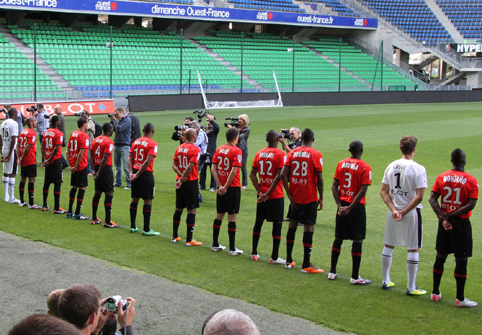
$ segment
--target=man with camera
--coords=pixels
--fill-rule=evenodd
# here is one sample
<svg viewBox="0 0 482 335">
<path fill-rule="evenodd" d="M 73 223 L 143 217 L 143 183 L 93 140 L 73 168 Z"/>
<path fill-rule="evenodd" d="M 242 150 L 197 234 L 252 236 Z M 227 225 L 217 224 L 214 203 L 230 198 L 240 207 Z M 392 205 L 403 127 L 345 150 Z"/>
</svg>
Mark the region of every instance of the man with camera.
<svg viewBox="0 0 482 335">
<path fill-rule="evenodd" d="M 199 160 L 199 166 L 198 171 L 201 171 L 204 166 L 204 162 L 207 152 L 208 142 L 208 138 L 205 132 L 201 127 L 199 121 L 196 120 L 191 122 L 191 126 L 193 127 L 197 134 L 197 138 L 194 144 L 199 148 L 201 152 L 201 156 Z M 200 192 L 198 190 L 199 194 L 199 201 L 202 203 L 204 200 Z"/>
<path fill-rule="evenodd" d="M 73 325 L 79 330 L 82 335 L 100 334 L 101 330 L 108 319 L 115 318 L 115 313 L 118 313 L 118 321 L 121 327 L 121 333 L 125 335 L 133 335 L 132 326 L 135 314 L 135 300 L 132 298 L 127 298 L 123 301 L 119 301 L 113 297 L 102 299 L 99 291 L 94 285 L 74 284 L 65 290 L 62 294 L 59 301 L 58 306 L 61 318 Z"/>
<path fill-rule="evenodd" d="M 211 169 L 212 165 L 212 158 L 216 150 L 216 146 L 217 138 L 220 128 L 216 121 L 215 115 L 210 114 L 206 114 L 206 119 L 207 125 L 203 129 L 207 135 L 208 141 L 207 153 L 204 160 L 204 163 L 200 170 L 200 189 L 203 190 L 206 188 L 206 178 L 207 166 Z M 216 183 L 214 179 L 211 174 L 210 189 L 211 193 L 216 191 Z"/>
<path fill-rule="evenodd" d="M 60 105 L 56 105 L 54 109 L 54 113 L 59 117 L 60 124 L 59 122 L 59 130 L 62 132 L 63 136 L 63 142 L 62 147 L 65 147 L 66 143 L 65 144 L 66 139 L 65 126 L 65 118 L 62 112 L 61 106 Z M 70 165 L 68 163 L 62 153 L 61 160 L 63 170 L 64 169 Z"/>
<path fill-rule="evenodd" d="M 4 201 L 13 204 L 18 204 L 21 202 L 15 198 L 14 194 L 15 182 L 15 178 L 17 171 L 17 164 L 16 149 L 18 134 L 18 126 L 15 120 L 17 118 L 18 112 L 16 108 L 12 108 L 8 111 L 9 119 L 3 121 L 0 127 L 0 133 L 1 160 L 3 163 L 3 178 L 2 178 L 5 195 Z"/>
<path fill-rule="evenodd" d="M 39 103 L 35 105 L 37 106 L 31 106 L 33 107 L 26 110 L 30 112 L 31 112 L 36 119 L 37 123 L 37 133 L 40 144 L 43 140 L 43 137 L 49 125 L 49 116 L 46 112 L 44 108 L 43 104 Z M 46 157 L 42 156 L 42 161 L 44 161 Z"/>
<path fill-rule="evenodd" d="M 114 187 L 122 187 L 122 170 L 124 170 L 126 181 L 126 185 L 125 189 L 131 189 L 131 181 L 129 178 L 129 171 L 127 165 L 127 160 L 129 155 L 129 151 L 131 143 L 131 138 L 132 124 L 131 119 L 127 117 L 123 108 L 119 107 L 116 110 L 114 114 L 109 114 L 115 132 L 114 143 L 114 162 L 116 171 L 115 176 L 115 182 Z"/>
<path fill-rule="evenodd" d="M 281 137 L 279 141 L 282 145 L 282 149 L 286 151 L 286 153 L 288 153 L 292 150 L 302 145 L 300 128 L 295 127 L 291 127 L 288 132 L 287 129 L 281 129 L 281 131 L 284 135 L 285 136 Z M 291 140 L 291 144 L 287 144 L 285 139 L 287 139 Z"/>
<path fill-rule="evenodd" d="M 194 118 L 189 116 L 190 117 L 186 117 L 184 121 L 183 126 L 180 126 L 178 125 L 174 127 L 175 131 L 172 136 L 171 139 L 175 141 L 179 141 L 181 145 L 182 144 L 184 143 L 184 139 L 183 139 L 185 131 L 186 130 L 192 127 L 191 124 L 192 121 L 194 121 Z"/>
</svg>

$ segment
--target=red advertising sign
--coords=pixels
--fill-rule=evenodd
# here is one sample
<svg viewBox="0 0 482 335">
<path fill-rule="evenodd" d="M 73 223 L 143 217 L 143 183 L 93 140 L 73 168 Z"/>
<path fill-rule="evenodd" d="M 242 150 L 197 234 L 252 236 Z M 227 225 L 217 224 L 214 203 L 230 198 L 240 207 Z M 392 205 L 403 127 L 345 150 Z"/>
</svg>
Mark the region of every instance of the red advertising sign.
<svg viewBox="0 0 482 335">
<path fill-rule="evenodd" d="M 115 108 L 113 100 L 101 100 L 97 101 L 78 101 L 58 102 L 50 103 L 48 102 L 42 103 L 45 109 L 48 114 L 52 114 L 54 112 L 54 108 L 58 105 L 62 108 L 62 112 L 65 116 L 69 116 L 73 115 L 78 112 L 85 110 L 89 111 L 90 114 L 102 114 L 113 113 L 115 112 Z M 11 107 L 15 108 L 21 112 L 25 117 L 27 117 L 32 115 L 27 109 L 31 108 L 36 103 L 28 102 L 30 103 L 15 104 L 11 104 Z M 0 119 L 4 119 L 5 115 L 2 113 L 0 113 Z M 0 104 L 0 108 L 4 108 L 4 106 Z"/>
</svg>

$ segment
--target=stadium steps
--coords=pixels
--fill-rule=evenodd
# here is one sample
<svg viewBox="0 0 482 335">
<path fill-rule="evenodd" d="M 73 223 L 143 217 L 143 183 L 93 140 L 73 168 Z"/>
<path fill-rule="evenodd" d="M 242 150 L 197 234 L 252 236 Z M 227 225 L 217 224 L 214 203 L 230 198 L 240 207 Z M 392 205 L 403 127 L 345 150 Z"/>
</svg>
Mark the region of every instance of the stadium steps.
<svg viewBox="0 0 482 335">
<path fill-rule="evenodd" d="M 321 52 L 318 51 L 314 48 L 307 45 L 302 45 L 306 48 L 315 53 L 330 63 L 337 68 L 341 67 L 340 66 L 335 60 L 326 55 Z M 342 66 L 340 71 L 344 71 L 347 74 L 358 80 L 363 84 L 364 84 L 368 87 L 370 87 L 370 85 L 367 81 L 356 74 L 352 71 L 348 70 L 347 68 Z"/>
<path fill-rule="evenodd" d="M 440 85 L 451 85 L 457 83 L 460 79 L 464 78 L 467 74 L 467 72 L 461 72 L 455 76 L 448 79 L 442 82 Z"/>
<path fill-rule="evenodd" d="M 464 38 L 460 32 L 457 29 L 452 22 L 439 6 L 436 2 L 435 0 L 425 0 L 425 2 L 440 22 L 450 34 L 456 43 L 462 43 L 464 42 Z"/>
<path fill-rule="evenodd" d="M 293 3 L 298 5 L 301 9 L 304 9 L 306 13 L 311 14 L 316 14 L 331 15 L 324 12 L 319 12 L 319 7 L 317 3 L 317 10 L 315 10 L 311 7 L 309 3 L 306 3 L 306 1 L 301 1 L 293 0 Z"/>
<path fill-rule="evenodd" d="M 63 90 L 72 89 L 68 82 L 60 75 L 48 64 L 37 54 L 37 67 L 50 77 L 50 79 L 56 83 L 56 85 L 63 89 Z M 24 43 L 14 35 L 5 27 L 1 26 L 0 31 L 3 35 L 6 38 L 14 45 L 29 59 L 34 63 L 34 50 L 30 48 Z"/>
<path fill-rule="evenodd" d="M 438 57 L 434 55 L 430 55 L 426 58 L 419 64 L 414 65 L 414 68 L 420 71 L 422 69 L 434 62 L 434 61 L 438 59 Z"/>
<path fill-rule="evenodd" d="M 228 61 L 217 53 L 210 50 L 205 46 L 197 41 L 193 39 L 190 39 L 191 42 L 196 45 L 200 48 L 206 53 L 210 56 L 212 57 L 238 76 L 241 77 L 241 71 L 238 70 L 236 66 L 232 65 L 231 62 Z M 253 79 L 248 75 L 244 74 L 243 77 L 244 80 L 255 87 L 256 91 L 262 89 L 262 87 L 257 81 Z"/>
<path fill-rule="evenodd" d="M 302 1 L 296 1 L 297 5 L 298 4 L 304 3 L 307 7 L 311 9 L 310 4 L 315 4 L 317 7 L 317 11 L 319 14 L 331 16 L 336 16 L 339 14 L 338 13 L 326 5 L 325 3 L 314 0 Z"/>
</svg>

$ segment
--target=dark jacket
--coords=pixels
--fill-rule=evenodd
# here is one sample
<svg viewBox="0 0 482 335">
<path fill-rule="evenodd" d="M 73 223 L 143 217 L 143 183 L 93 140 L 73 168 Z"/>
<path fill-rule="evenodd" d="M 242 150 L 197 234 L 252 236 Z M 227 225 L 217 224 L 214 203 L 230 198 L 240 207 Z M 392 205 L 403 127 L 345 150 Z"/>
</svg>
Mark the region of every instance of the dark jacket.
<svg viewBox="0 0 482 335">
<path fill-rule="evenodd" d="M 246 126 L 245 127 L 239 128 L 238 127 L 239 133 L 239 138 L 237 146 L 239 148 L 245 153 L 248 154 L 248 146 L 247 141 L 249 137 L 250 132 L 250 128 Z"/>
<path fill-rule="evenodd" d="M 208 126 L 204 127 L 204 131 L 205 131 L 208 137 L 208 145 L 207 152 L 211 154 L 213 156 L 215 152 L 217 147 L 216 146 L 217 137 L 220 130 L 220 128 L 218 124 L 213 120 L 210 121 L 211 125 L 212 126 Z"/>
<path fill-rule="evenodd" d="M 111 122 L 112 123 L 114 127 L 114 131 L 116 132 L 114 140 L 114 145 L 121 146 L 130 146 L 131 133 L 132 123 L 130 118 L 125 116 L 120 120 L 116 120 Z"/>
<path fill-rule="evenodd" d="M 142 136 L 141 133 L 139 119 L 134 114 L 130 113 L 129 115 L 129 119 L 130 117 L 132 123 L 131 136 L 131 143 L 130 141 L 131 145 L 134 141 Z"/>
</svg>

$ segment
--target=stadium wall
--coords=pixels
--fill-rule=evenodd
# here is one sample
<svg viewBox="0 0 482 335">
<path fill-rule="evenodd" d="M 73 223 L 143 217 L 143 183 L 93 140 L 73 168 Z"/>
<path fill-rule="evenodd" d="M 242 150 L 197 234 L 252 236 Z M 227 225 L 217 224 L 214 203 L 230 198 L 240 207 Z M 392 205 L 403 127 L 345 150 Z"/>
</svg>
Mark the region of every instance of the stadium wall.
<svg viewBox="0 0 482 335">
<path fill-rule="evenodd" d="M 411 91 L 399 92 L 345 92 L 305 93 L 301 92 L 291 93 L 282 93 L 282 98 L 284 106 L 306 106 L 329 105 L 348 105 L 371 104 L 416 103 L 472 102 L 482 101 L 482 91 L 477 90 L 473 91 L 419 91 L 415 92 Z M 177 95 L 158 95 L 128 96 L 129 108 L 134 112 L 151 111 L 194 109 L 204 108 L 203 102 L 201 94 L 179 94 Z M 236 94 L 207 94 L 207 99 L 211 101 L 239 101 L 262 100 L 277 99 L 277 94 L 271 93 L 254 93 Z"/>
</svg>

